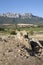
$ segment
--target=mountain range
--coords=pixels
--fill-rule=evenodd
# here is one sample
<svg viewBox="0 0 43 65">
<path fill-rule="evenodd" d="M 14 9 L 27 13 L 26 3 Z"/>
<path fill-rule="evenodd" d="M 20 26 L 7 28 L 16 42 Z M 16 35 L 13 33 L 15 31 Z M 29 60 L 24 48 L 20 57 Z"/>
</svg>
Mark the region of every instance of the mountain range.
<svg viewBox="0 0 43 65">
<path fill-rule="evenodd" d="M 31 13 L 11 13 L 10 12 L 6 13 L 0 14 L 0 24 L 16 24 L 20 23 L 29 24 L 34 24 L 43 25 L 43 18 L 41 17 L 36 16 Z"/>
</svg>

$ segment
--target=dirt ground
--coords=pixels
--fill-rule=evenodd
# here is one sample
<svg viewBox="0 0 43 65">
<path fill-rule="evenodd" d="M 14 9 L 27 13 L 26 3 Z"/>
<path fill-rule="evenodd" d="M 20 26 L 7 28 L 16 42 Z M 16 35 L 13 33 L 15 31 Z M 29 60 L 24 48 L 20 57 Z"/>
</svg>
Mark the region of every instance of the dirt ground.
<svg viewBox="0 0 43 65">
<path fill-rule="evenodd" d="M 25 48 L 23 44 L 20 44 L 20 43 L 16 37 L 17 36 L 11 35 L 7 35 L 3 36 L 5 35 L 1 36 L 0 34 L 0 65 L 43 65 L 43 55 L 40 57 L 42 58 L 40 58 L 33 56 L 30 55 L 31 52 L 30 52 Z"/>
</svg>

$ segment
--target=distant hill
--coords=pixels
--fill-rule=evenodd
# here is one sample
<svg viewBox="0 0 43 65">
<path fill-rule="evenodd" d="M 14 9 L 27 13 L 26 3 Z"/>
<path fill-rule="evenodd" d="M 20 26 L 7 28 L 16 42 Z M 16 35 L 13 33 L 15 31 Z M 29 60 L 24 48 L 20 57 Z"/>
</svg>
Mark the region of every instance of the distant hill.
<svg viewBox="0 0 43 65">
<path fill-rule="evenodd" d="M 43 18 L 36 16 L 35 16 L 30 13 L 25 13 L 21 14 L 17 13 L 2 13 L 4 14 L 0 14 L 0 24 L 14 24 L 18 23 L 31 24 L 39 24 L 43 25 Z"/>
</svg>

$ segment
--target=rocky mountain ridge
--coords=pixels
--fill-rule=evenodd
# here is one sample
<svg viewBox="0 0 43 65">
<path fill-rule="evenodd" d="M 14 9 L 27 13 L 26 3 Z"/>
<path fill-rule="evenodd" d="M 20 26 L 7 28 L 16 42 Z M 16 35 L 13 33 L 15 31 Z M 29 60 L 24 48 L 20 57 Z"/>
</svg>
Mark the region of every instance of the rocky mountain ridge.
<svg viewBox="0 0 43 65">
<path fill-rule="evenodd" d="M 43 18 L 42 17 L 34 16 L 33 14 L 29 13 L 2 13 L 4 14 L 0 14 L 0 24 L 15 24 L 19 23 L 30 24 L 34 24 L 43 25 Z"/>
<path fill-rule="evenodd" d="M 32 15 L 31 13 L 11 13 L 10 12 L 1 14 L 0 15 L 1 16 L 12 18 L 19 18 L 21 16 L 22 17 L 26 17 L 24 18 L 29 17 L 33 16 Z"/>
</svg>

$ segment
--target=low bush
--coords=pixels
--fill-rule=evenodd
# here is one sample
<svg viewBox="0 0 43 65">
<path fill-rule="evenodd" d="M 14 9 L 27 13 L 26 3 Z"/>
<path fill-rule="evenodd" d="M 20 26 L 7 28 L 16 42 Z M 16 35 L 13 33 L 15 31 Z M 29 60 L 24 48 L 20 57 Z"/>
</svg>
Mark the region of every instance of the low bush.
<svg viewBox="0 0 43 65">
<path fill-rule="evenodd" d="M 0 31 L 5 31 L 5 29 L 4 28 L 0 28 Z"/>
<path fill-rule="evenodd" d="M 33 30 L 30 30 L 29 33 L 31 35 L 35 34 L 34 33 Z"/>
<path fill-rule="evenodd" d="M 15 30 L 12 30 L 11 32 L 10 30 L 10 34 L 15 35 L 17 34 Z"/>
</svg>

